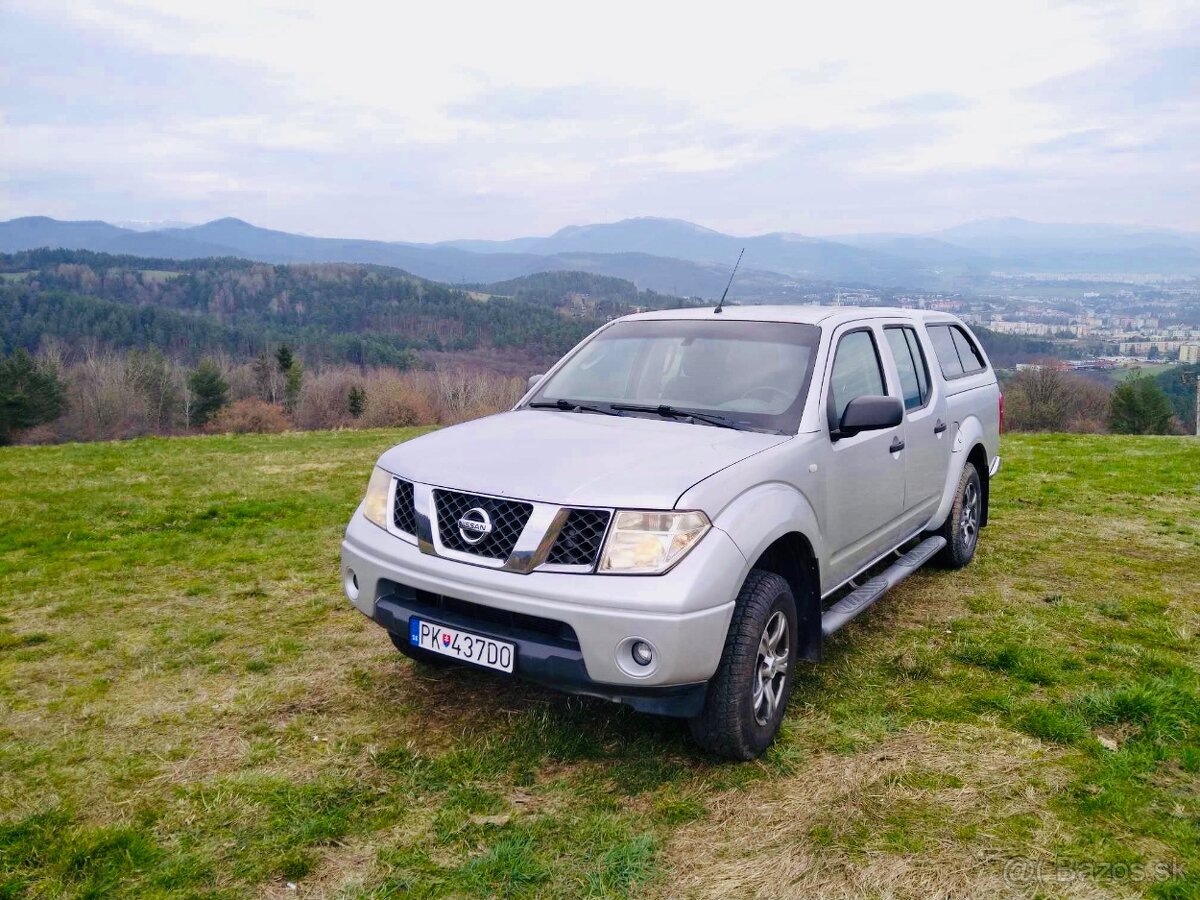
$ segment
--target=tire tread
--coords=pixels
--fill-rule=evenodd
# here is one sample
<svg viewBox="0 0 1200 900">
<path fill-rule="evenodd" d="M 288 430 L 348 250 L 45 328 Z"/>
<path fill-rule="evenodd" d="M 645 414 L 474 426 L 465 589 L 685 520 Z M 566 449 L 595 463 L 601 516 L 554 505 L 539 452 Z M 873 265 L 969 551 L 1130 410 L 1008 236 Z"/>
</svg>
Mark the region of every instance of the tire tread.
<svg viewBox="0 0 1200 900">
<path fill-rule="evenodd" d="M 720 664 L 709 686 L 704 711 L 689 722 L 695 741 L 708 752 L 730 759 L 749 760 L 761 755 L 774 736 L 773 731 L 763 743 L 747 734 L 746 717 L 753 717 L 746 686 L 753 677 L 762 625 L 778 597 L 784 593 L 792 602 L 793 651 L 796 645 L 794 601 L 787 581 L 775 573 L 755 569 L 750 572 L 739 594 L 729 628 Z M 795 675 L 793 661 L 792 675 L 787 681 L 781 705 L 785 706 Z"/>
<path fill-rule="evenodd" d="M 955 499 L 946 520 L 936 533 L 946 539 L 946 545 L 934 559 L 934 564 L 941 568 L 955 570 L 965 567 L 972 559 L 980 539 L 977 535 L 973 546 L 969 550 L 961 545 L 961 534 L 958 524 L 962 509 L 966 485 L 973 476 L 982 488 L 981 481 L 978 471 L 973 463 L 966 462 L 957 486 Z"/>
</svg>

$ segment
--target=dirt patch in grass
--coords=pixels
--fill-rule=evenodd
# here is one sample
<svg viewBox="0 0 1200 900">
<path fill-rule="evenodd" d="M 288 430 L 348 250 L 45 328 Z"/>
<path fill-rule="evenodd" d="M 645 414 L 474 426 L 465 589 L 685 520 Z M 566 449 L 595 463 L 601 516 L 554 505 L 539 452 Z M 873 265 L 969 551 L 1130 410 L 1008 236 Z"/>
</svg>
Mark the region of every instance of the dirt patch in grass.
<svg viewBox="0 0 1200 900">
<path fill-rule="evenodd" d="M 401 826 L 386 831 L 376 832 L 367 837 L 356 836 L 314 854 L 309 861 L 312 873 L 292 880 L 284 876 L 259 887 L 257 897 L 282 900 L 297 900 L 303 898 L 349 897 L 359 895 L 378 872 L 378 850 L 380 845 L 400 845 L 416 843 L 421 839 L 423 829 Z"/>
<path fill-rule="evenodd" d="M 799 767 L 797 774 L 716 795 L 708 801 L 709 817 L 681 830 L 668 847 L 668 864 L 675 874 L 661 896 L 720 897 L 890 897 L 901 898 L 1026 896 L 1032 885 L 1006 882 L 1004 865 L 1015 855 L 1039 859 L 1061 837 L 1064 826 L 1048 808 L 1048 801 L 1069 779 L 1069 773 L 1057 764 L 1058 753 L 1033 740 L 1004 730 L 962 726 L 941 726 L 909 731 L 856 755 L 824 754 Z M 1094 884 L 1071 896 L 1096 896 Z"/>
</svg>

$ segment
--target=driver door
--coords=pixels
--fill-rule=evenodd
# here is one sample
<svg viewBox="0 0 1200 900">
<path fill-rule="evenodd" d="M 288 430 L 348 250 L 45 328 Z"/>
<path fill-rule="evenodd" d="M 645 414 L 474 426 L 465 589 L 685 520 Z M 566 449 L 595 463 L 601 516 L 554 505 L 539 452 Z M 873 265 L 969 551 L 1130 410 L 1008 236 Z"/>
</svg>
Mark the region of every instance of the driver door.
<svg viewBox="0 0 1200 900">
<path fill-rule="evenodd" d="M 887 552 L 902 538 L 905 474 L 903 448 L 905 425 L 875 430 L 837 439 L 835 433 L 846 405 L 859 395 L 897 395 L 881 351 L 882 335 L 872 326 L 848 325 L 835 334 L 825 380 L 826 437 L 830 442 L 826 488 L 825 530 L 827 546 L 831 549 L 830 574 L 834 583 L 843 582 Z"/>
</svg>

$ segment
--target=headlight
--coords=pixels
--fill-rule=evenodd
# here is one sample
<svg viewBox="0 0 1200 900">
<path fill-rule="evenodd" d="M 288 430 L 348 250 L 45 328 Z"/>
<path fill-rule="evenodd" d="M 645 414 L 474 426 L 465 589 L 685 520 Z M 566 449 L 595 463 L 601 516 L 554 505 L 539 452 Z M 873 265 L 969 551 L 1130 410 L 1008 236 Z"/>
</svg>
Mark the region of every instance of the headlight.
<svg viewBox="0 0 1200 900">
<path fill-rule="evenodd" d="M 380 468 L 376 467 L 373 471 L 368 484 L 362 507 L 365 518 L 382 528 L 387 529 L 388 497 L 393 476 Z"/>
<path fill-rule="evenodd" d="M 633 574 L 658 574 L 666 571 L 683 557 L 711 527 L 708 517 L 700 511 L 676 512 L 617 511 L 615 522 L 606 540 L 599 567 L 600 573 Z"/>
</svg>

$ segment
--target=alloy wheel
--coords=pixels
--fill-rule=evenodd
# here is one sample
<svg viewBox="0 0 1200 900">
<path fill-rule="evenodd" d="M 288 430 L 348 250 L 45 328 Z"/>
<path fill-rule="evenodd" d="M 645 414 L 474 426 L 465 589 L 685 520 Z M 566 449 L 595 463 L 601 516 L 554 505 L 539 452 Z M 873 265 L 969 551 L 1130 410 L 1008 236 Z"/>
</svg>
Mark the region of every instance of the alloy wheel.
<svg viewBox="0 0 1200 900">
<path fill-rule="evenodd" d="M 768 620 L 760 639 L 755 670 L 752 699 L 755 718 L 759 726 L 765 726 L 773 720 L 783 695 L 790 653 L 790 638 L 788 621 L 783 612 L 777 609 Z"/>
<path fill-rule="evenodd" d="M 972 548 L 978 535 L 980 504 L 980 495 L 978 487 L 974 480 L 970 480 L 965 487 L 959 526 L 963 548 L 968 551 Z"/>
</svg>

